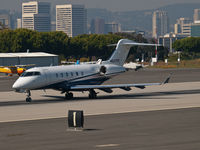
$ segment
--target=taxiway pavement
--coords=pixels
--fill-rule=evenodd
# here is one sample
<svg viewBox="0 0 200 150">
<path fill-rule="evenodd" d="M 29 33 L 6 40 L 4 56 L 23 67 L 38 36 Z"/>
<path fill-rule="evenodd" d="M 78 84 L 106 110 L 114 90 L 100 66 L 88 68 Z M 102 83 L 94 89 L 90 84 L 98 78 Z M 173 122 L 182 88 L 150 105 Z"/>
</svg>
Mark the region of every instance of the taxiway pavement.
<svg viewBox="0 0 200 150">
<path fill-rule="evenodd" d="M 200 121 L 199 117 L 200 113 L 200 81 L 199 77 L 200 73 L 200 69 L 161 70 L 151 71 L 147 69 L 136 72 L 130 72 L 120 76 L 116 77 L 112 80 L 107 82 L 107 84 L 116 83 L 161 82 L 168 76 L 169 72 L 173 73 L 170 84 L 159 86 L 150 86 L 143 90 L 135 88 L 131 91 L 127 92 L 116 88 L 112 94 L 107 94 L 99 91 L 98 99 L 92 100 L 88 100 L 88 93 L 75 93 L 75 99 L 66 101 L 63 95 L 56 91 L 51 90 L 43 91 L 33 91 L 32 94 L 33 103 L 25 103 L 25 94 L 17 93 L 7 90 L 2 90 L 5 92 L 0 92 L 0 149 L 4 150 L 13 149 L 75 149 L 89 150 L 98 149 L 121 149 L 128 150 L 132 149 L 149 150 L 173 150 L 200 149 Z M 85 118 L 85 126 L 83 132 L 73 132 L 68 130 L 67 123 L 67 112 L 72 109 L 84 110 Z M 0 83 L 4 82 L 0 78 Z M 9 83 L 14 82 L 12 79 Z"/>
<path fill-rule="evenodd" d="M 200 99 L 199 101 L 200 93 L 200 82 L 186 82 L 184 83 L 170 83 L 165 85 L 157 86 L 150 86 L 143 90 L 141 89 L 133 88 L 132 91 L 127 92 L 120 89 L 115 89 L 113 93 L 109 94 L 99 91 L 98 99 L 92 100 L 88 99 L 88 93 L 74 93 L 75 98 L 72 100 L 65 100 L 63 95 L 59 93 L 61 92 L 51 90 L 47 90 L 46 93 L 43 91 L 32 91 L 32 97 L 33 101 L 30 103 L 25 102 L 25 93 L 5 92 L 0 92 L 1 101 L 0 102 L 0 122 L 18 121 L 27 120 L 31 120 L 53 118 L 66 117 L 68 110 L 77 109 L 84 110 L 86 116 L 87 115 L 108 114 L 130 112 L 158 110 L 183 108 L 200 107 Z"/>
<path fill-rule="evenodd" d="M 198 150 L 200 147 L 200 118 L 199 120 L 200 112 L 200 108 L 191 108 L 189 109 L 168 110 L 145 112 L 126 113 L 111 115 L 105 115 L 89 116 L 85 117 L 85 127 L 83 131 L 68 131 L 66 118 L 51 119 L 43 120 L 27 121 L 4 123 L 0 123 L 0 150 L 11 150 L 15 149 L 26 150 L 42 150 L 46 149 L 51 150 L 120 150 L 135 150 L 133 149 L 142 150 Z"/>
</svg>

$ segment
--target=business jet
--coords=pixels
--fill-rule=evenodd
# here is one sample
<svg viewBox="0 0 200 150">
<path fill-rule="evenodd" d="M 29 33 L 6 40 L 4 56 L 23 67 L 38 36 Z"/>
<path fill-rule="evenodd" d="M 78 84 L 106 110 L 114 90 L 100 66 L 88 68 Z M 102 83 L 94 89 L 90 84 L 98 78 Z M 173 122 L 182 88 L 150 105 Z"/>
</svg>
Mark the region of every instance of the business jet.
<svg viewBox="0 0 200 150">
<path fill-rule="evenodd" d="M 164 82 L 160 83 L 152 83 L 130 84 L 120 84 L 102 85 L 102 83 L 114 76 L 125 72 L 126 70 L 123 65 L 128 55 L 129 51 L 132 46 L 158 46 L 157 44 L 139 43 L 126 39 L 120 39 L 116 45 L 116 49 L 111 56 L 107 61 L 98 60 L 95 64 L 87 64 L 59 66 L 39 67 L 35 67 L 27 70 L 17 79 L 12 88 L 17 92 L 23 92 L 27 93 L 26 102 L 32 102 L 30 90 L 51 89 L 59 90 L 63 95 L 65 92 L 65 99 L 73 99 L 73 92 L 77 91 L 81 92 L 85 91 L 89 91 L 89 99 L 93 99 L 97 98 L 97 92 L 96 94 L 95 89 L 101 90 L 107 93 L 112 93 L 114 88 L 120 88 L 127 91 L 130 91 L 132 87 L 143 89 L 147 86 L 156 85 L 161 85 L 169 82 L 170 76 Z"/>
</svg>

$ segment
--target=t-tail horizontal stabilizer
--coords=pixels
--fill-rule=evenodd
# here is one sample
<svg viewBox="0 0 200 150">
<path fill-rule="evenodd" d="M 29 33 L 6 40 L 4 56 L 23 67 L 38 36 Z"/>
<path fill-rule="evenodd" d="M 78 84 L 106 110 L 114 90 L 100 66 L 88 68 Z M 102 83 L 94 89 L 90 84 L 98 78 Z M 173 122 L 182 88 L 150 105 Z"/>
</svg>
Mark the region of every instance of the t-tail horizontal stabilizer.
<svg viewBox="0 0 200 150">
<path fill-rule="evenodd" d="M 134 46 L 161 46 L 158 44 L 143 43 L 139 43 L 126 39 L 121 39 L 117 44 L 112 44 L 108 46 L 114 46 L 116 45 L 116 49 L 113 53 L 112 55 L 108 61 L 114 64 L 118 65 L 123 66 L 124 63 L 127 57 L 131 47 Z"/>
</svg>

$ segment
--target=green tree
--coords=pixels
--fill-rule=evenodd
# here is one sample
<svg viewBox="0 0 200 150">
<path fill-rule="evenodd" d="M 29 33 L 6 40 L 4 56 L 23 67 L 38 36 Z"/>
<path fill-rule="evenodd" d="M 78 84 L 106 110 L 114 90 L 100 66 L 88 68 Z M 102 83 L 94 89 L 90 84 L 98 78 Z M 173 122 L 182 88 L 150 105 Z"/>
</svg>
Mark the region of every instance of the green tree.
<svg viewBox="0 0 200 150">
<path fill-rule="evenodd" d="M 182 53 L 182 57 L 183 55 L 184 59 L 190 59 L 199 58 L 200 52 L 200 37 L 190 37 L 186 38 L 183 39 L 179 40 L 178 40 L 173 43 L 173 48 L 177 51 L 181 51 Z"/>
<path fill-rule="evenodd" d="M 53 31 L 55 32 L 39 32 L 31 30 L 25 29 L 21 29 L 11 30 L 7 29 L 0 32 L 0 52 L 25 52 L 28 48 L 32 52 L 39 52 L 39 51 L 57 54 L 63 57 L 64 56 L 67 58 L 72 58 L 79 59 L 83 57 L 88 58 L 89 56 L 90 60 L 94 55 L 97 59 L 102 58 L 103 60 L 108 59 L 111 55 L 115 48 L 114 46 L 108 46 L 108 45 L 117 43 L 119 39 L 129 39 L 138 42 L 143 42 L 147 43 L 147 39 L 145 39 L 142 35 L 122 33 L 111 34 L 101 35 L 94 34 L 88 35 L 81 35 L 71 38 L 70 38 L 63 32 Z M 130 54 L 131 56 L 129 60 L 137 58 L 141 58 L 143 52 L 147 60 L 154 55 L 155 47 L 136 47 L 131 48 Z M 166 54 L 159 48 L 159 58 Z"/>
</svg>

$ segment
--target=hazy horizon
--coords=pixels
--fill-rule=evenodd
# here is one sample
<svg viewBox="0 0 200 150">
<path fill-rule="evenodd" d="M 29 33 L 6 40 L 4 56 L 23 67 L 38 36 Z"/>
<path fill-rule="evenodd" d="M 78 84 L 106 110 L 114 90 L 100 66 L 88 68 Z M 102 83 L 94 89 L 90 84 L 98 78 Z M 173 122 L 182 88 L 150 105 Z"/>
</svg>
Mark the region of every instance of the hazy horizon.
<svg viewBox="0 0 200 150">
<path fill-rule="evenodd" d="M 124 1 L 120 0 L 38 0 L 41 1 L 45 1 L 52 2 L 52 4 L 62 4 L 67 3 L 80 4 L 84 4 L 86 8 L 103 8 L 112 11 L 128 11 L 152 9 L 155 9 L 163 6 L 180 3 L 182 4 L 184 3 L 200 3 L 200 1 L 198 0 L 191 0 L 188 2 L 188 0 L 164 0 L 166 1 L 160 0 L 122 0 Z M 10 0 L 0 0 L 0 9 L 21 10 L 21 3 L 28 0 L 14 0 L 16 1 Z"/>
</svg>

